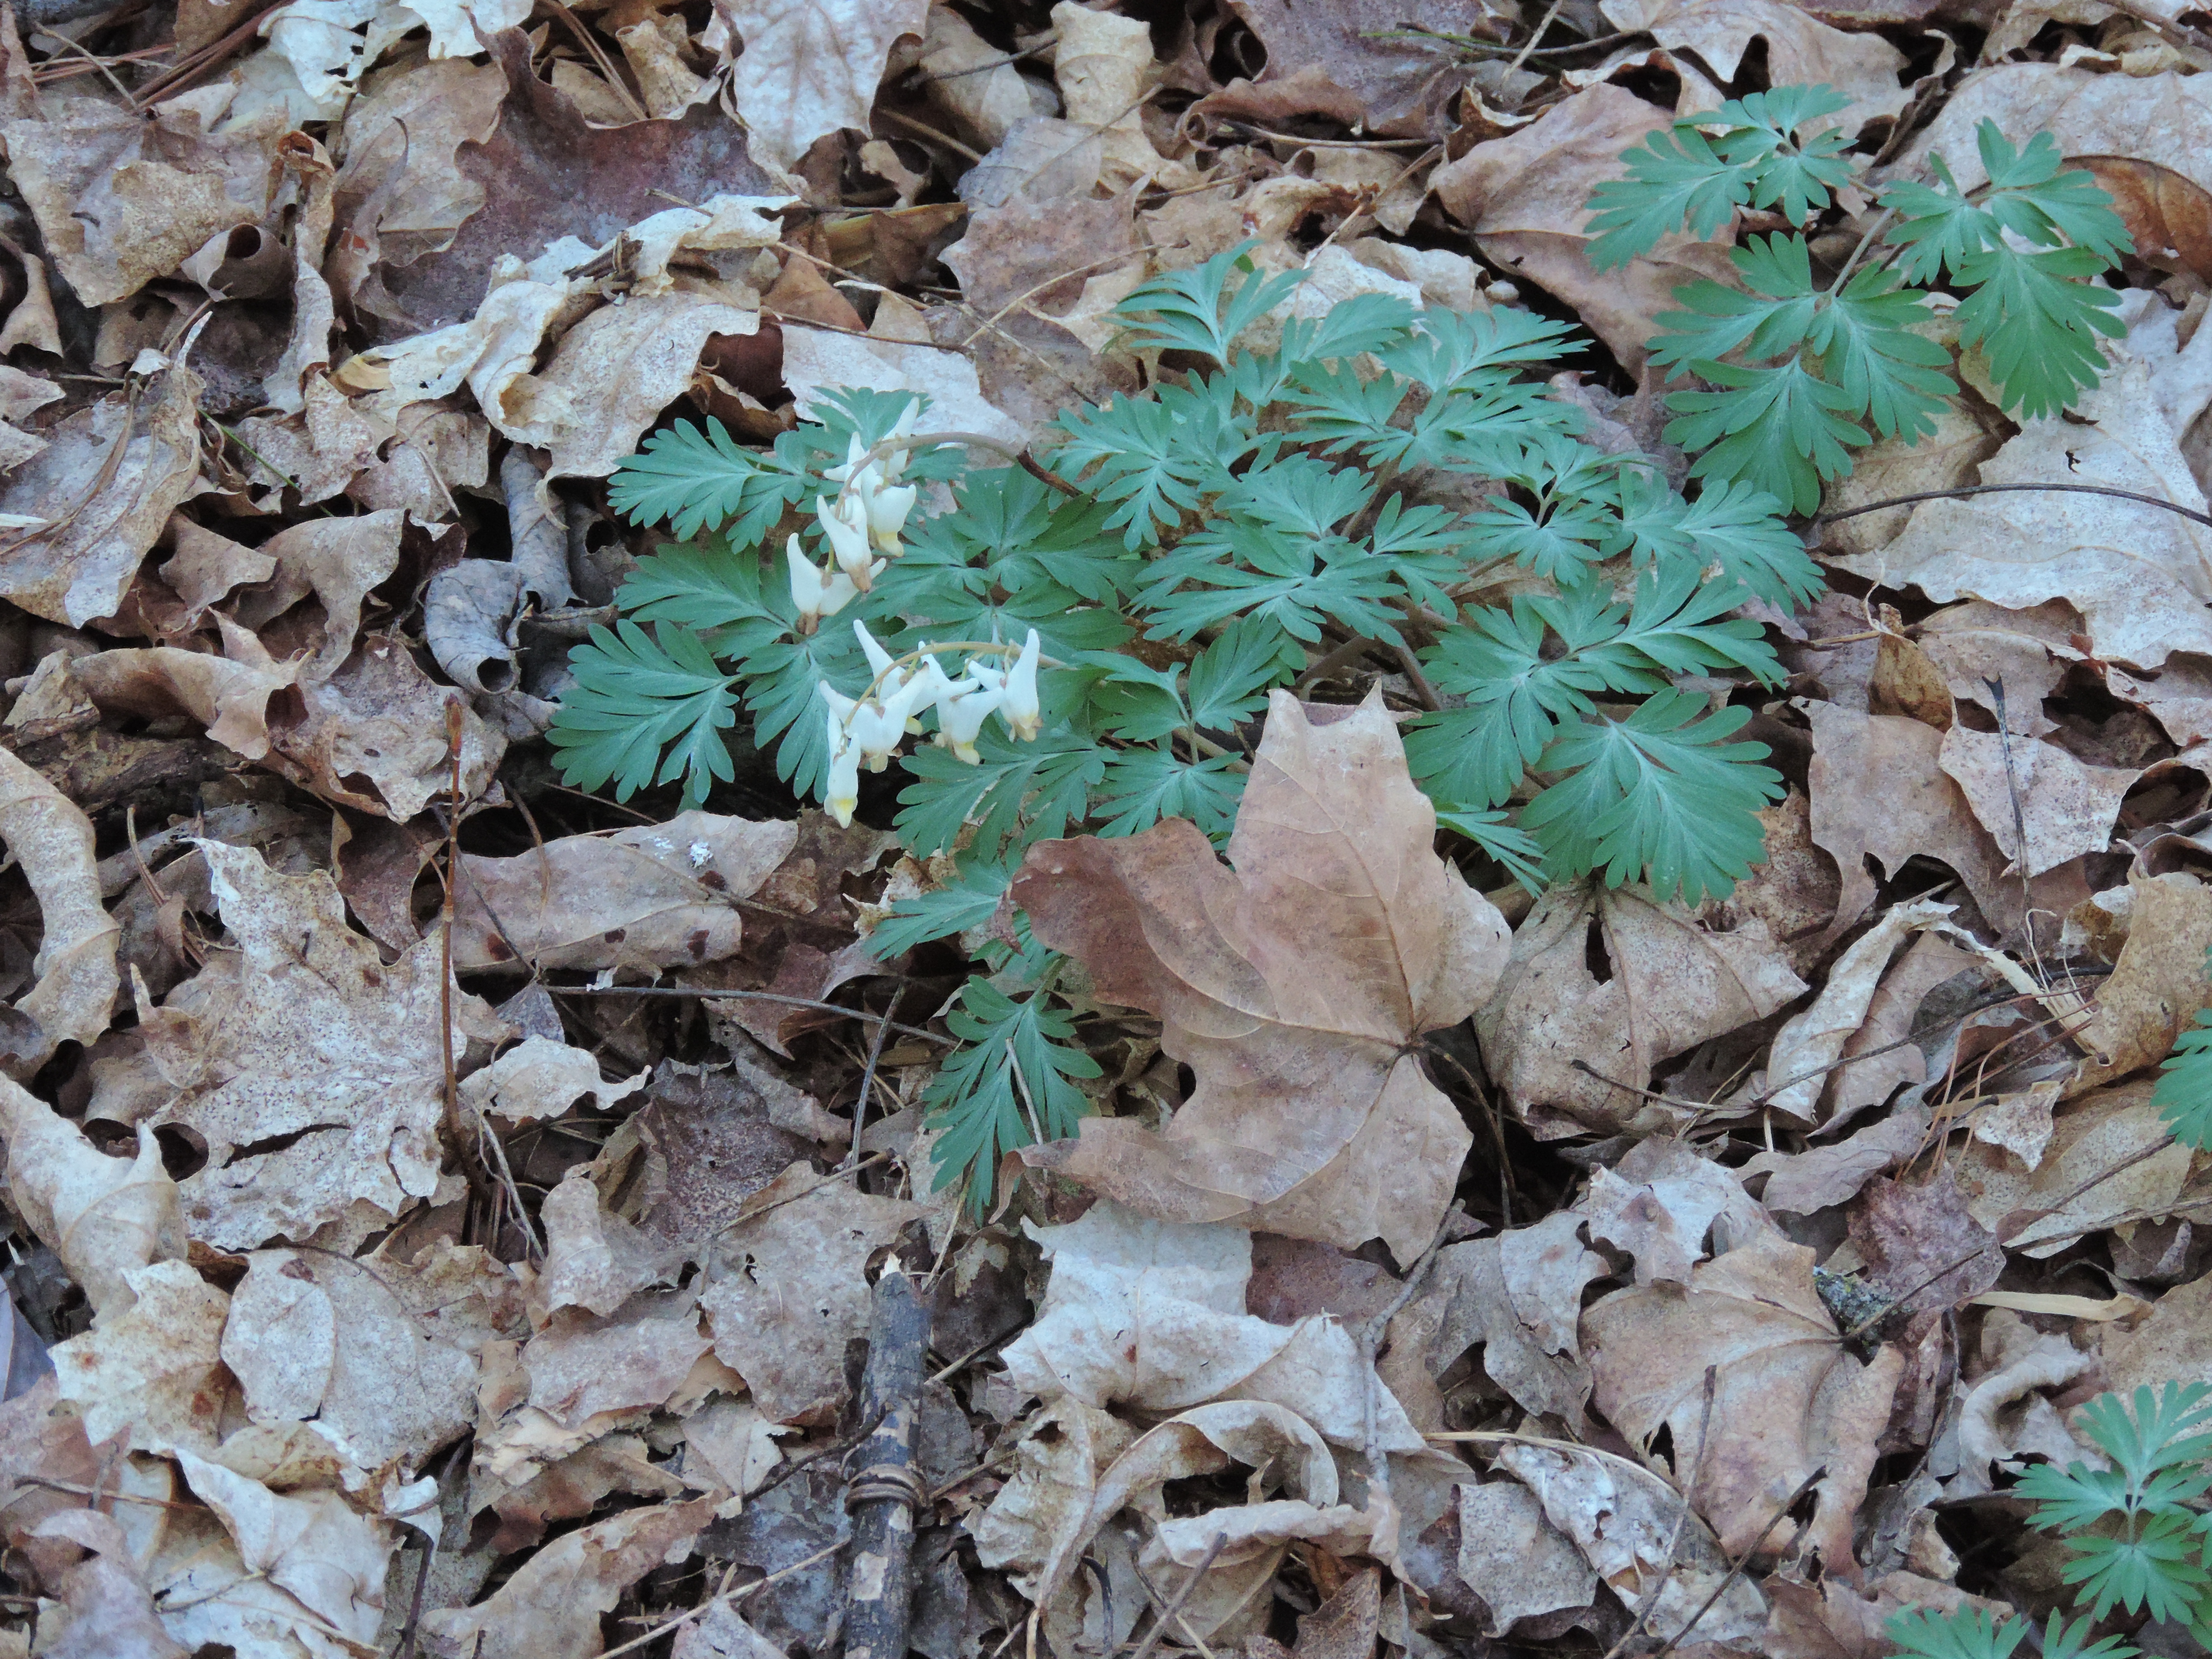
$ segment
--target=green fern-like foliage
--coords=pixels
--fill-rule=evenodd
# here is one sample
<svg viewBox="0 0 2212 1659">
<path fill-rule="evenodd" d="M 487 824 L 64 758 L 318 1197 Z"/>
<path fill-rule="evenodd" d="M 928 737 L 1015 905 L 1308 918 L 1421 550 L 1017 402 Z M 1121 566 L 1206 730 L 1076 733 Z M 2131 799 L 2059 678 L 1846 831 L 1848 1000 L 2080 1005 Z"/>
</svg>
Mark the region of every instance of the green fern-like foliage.
<svg viewBox="0 0 2212 1659">
<path fill-rule="evenodd" d="M 2200 1151 L 2212 1146 L 2212 1008 L 2198 1012 L 2191 1025 L 2179 1032 L 2153 1097 L 2177 1141 Z M 2212 971 L 2212 953 L 2208 953 L 2208 971 Z"/>
<path fill-rule="evenodd" d="M 2066 169 L 2048 132 L 2017 148 L 1986 119 L 1977 134 L 1985 185 L 1965 191 L 1940 154 L 1929 161 L 1934 181 L 1899 180 L 1880 189 L 1881 242 L 1865 242 L 1841 271 L 1818 271 L 1805 231 L 1835 210 L 1835 195 L 1856 175 L 1841 129 L 1817 127 L 1847 103 L 1827 87 L 1784 87 L 1675 121 L 1623 155 L 1626 177 L 1601 185 L 1591 197 L 1589 258 L 1601 270 L 1624 264 L 1677 230 L 1712 240 L 1746 207 L 1777 212 L 1799 231 L 1749 237 L 1729 254 L 1740 287 L 1699 280 L 1674 292 L 1681 310 L 1660 315 L 1651 359 L 1674 376 L 1693 375 L 1708 386 L 1672 393 L 1667 439 L 1698 453 L 1695 477 L 1747 482 L 1807 514 L 1817 510 L 1824 486 L 1850 471 L 1853 452 L 1877 437 L 1915 441 L 1932 434 L 1943 402 L 1958 392 L 1929 300 L 1939 284 L 1961 296 L 1954 319 L 1960 349 L 1980 348 L 2004 410 L 2024 419 L 2057 413 L 2100 380 L 2102 337 L 2120 335 L 2116 295 L 2093 283 L 2131 247 L 2121 222 L 2087 172 Z"/>
<path fill-rule="evenodd" d="M 872 937 L 880 954 L 983 933 L 1029 844 L 1063 834 L 1133 835 L 1175 817 L 1226 841 L 1270 690 L 1363 652 L 1442 702 L 1408 727 L 1408 760 L 1457 852 L 1486 884 L 1601 878 L 1695 902 L 1724 892 L 1762 856 L 1758 810 L 1782 791 L 1759 747 L 1738 738 L 1746 714 L 1676 684 L 1775 686 L 1783 672 L 1747 601 L 1790 609 L 1820 591 L 1820 575 L 1771 498 L 1741 481 L 1712 481 L 1686 497 L 1643 458 L 1600 453 L 1541 378 L 1577 346 L 1570 328 L 1518 310 L 1459 315 L 1362 295 L 1310 318 L 1279 318 L 1297 275 L 1263 275 L 1243 249 L 1142 286 L 1120 308 L 1130 342 L 1161 365 L 1148 392 L 1064 413 L 1036 457 L 1054 480 L 928 437 L 928 415 L 911 395 L 837 393 L 765 451 L 745 447 L 714 424 L 659 433 L 615 477 L 611 499 L 637 522 L 666 522 L 684 541 L 649 556 L 620 593 L 621 623 L 580 647 L 552 738 L 570 780 L 617 793 L 678 782 L 694 803 L 732 771 L 724 735 L 740 717 L 794 791 L 848 811 L 859 787 L 845 713 L 929 661 L 944 678 L 927 715 L 945 741 L 900 747 L 895 728 L 868 755 L 899 772 L 896 828 L 905 848 L 940 872 L 933 890 L 895 904 Z M 1070 1133 L 1096 1070 L 1052 987 L 1049 953 L 1004 945 L 1002 927 L 949 1021 L 966 1045 L 941 1069 L 928 1099 L 939 1164 L 984 1202 L 999 1159 L 1036 1133 Z M 1801 158 L 1779 135 L 1797 104 L 1769 99 L 1767 156 L 1747 191 L 1795 201 L 1827 167 L 1818 144 Z M 1034 694 L 964 735 L 947 726 L 951 690 L 1006 686 L 1014 649 L 1035 635 Z M 945 489 L 911 498 L 878 529 L 832 528 L 868 465 Z M 1482 503 L 1441 505 L 1468 477 L 1493 481 Z"/>
<path fill-rule="evenodd" d="M 2115 1611 L 2185 1626 L 2202 1645 L 2212 1633 L 2212 1520 L 2200 1508 L 2212 1480 L 2212 1386 L 2177 1382 L 2136 1388 L 2129 1400 L 2106 1393 L 2078 1412 L 2075 1425 L 2108 1462 L 2106 1467 L 2039 1465 L 2030 1469 L 2011 1491 L 2032 1504 L 2031 1524 L 2062 1538 L 2069 1556 L 2060 1573 L 2084 1611 L 2070 1626 L 2053 1613 L 2041 1650 L 2067 1659 L 2130 1659 L 2137 1650 L 2111 1636 L 2090 1644 L 2089 1626 Z M 1946 1616 L 1923 1612 L 1893 1617 L 1887 1629 L 1903 1653 L 1921 1659 L 2005 1659 L 2029 1632 L 2024 1619 L 1992 1622 L 1984 1613 L 1960 1611 Z"/>
</svg>

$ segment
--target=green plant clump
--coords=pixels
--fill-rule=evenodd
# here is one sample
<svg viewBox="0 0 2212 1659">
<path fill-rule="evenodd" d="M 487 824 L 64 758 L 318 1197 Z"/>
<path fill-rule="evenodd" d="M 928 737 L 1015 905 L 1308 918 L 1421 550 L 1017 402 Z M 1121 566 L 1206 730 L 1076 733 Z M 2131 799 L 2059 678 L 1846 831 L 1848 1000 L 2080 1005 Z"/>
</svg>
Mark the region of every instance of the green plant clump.
<svg viewBox="0 0 2212 1659">
<path fill-rule="evenodd" d="M 647 559 L 617 598 L 623 620 L 579 647 L 552 739 L 572 784 L 617 792 L 680 782 L 690 803 L 734 774 L 726 737 L 743 705 L 783 781 L 849 820 L 865 769 L 902 771 L 896 829 L 908 853 L 942 860 L 935 889 L 898 905 L 872 937 L 886 957 L 989 922 L 1028 845 L 1075 831 L 1127 836 L 1175 816 L 1226 839 L 1268 693 L 1367 655 L 1395 665 L 1429 708 L 1406 730 L 1408 762 L 1447 831 L 1525 886 L 1595 876 L 1693 902 L 1727 892 L 1763 855 L 1759 810 L 1783 792 L 1760 745 L 1736 738 L 1751 711 L 1707 695 L 1716 680 L 1776 687 L 1783 672 L 1747 601 L 1790 611 L 1820 591 L 1820 574 L 1781 514 L 1812 506 L 1863 430 L 1921 432 L 1951 390 L 1906 277 L 1972 286 L 1959 337 L 1983 340 L 2014 405 L 2031 414 L 2092 383 L 2111 297 L 2081 280 L 2123 242 L 2100 194 L 2040 137 L 2020 155 L 1985 131 L 1988 191 L 1893 185 L 1898 253 L 1816 295 L 1802 236 L 1772 236 L 1734 255 L 1752 291 L 1694 284 L 1654 354 L 1726 389 L 1676 394 L 1673 439 L 1704 451 L 1690 499 L 1650 460 L 1586 442 L 1585 417 L 1534 377 L 1580 347 L 1568 326 L 1513 309 L 1462 316 L 1372 295 L 1279 321 L 1300 274 L 1261 274 L 1244 248 L 1144 284 L 1118 307 L 1129 341 L 1155 369 L 1148 392 L 1070 412 L 1016 465 L 973 434 L 930 433 L 915 395 L 836 392 L 764 453 L 685 422 L 653 437 L 613 482 L 617 508 L 685 539 Z M 1058 964 L 1016 919 L 981 954 L 953 1024 L 969 1043 L 931 1085 L 939 1167 L 982 1201 L 1006 1151 L 1072 1131 L 1097 1068 L 1051 1000 Z M 1839 103 L 1817 87 L 1751 96 L 1656 133 L 1596 197 L 1599 259 L 1624 261 L 1681 222 L 1711 235 L 1747 204 L 1802 220 L 1827 208 L 1852 167 L 1834 136 L 1797 136 Z M 1470 477 L 1487 487 L 1480 506 L 1447 504 Z"/>
<path fill-rule="evenodd" d="M 942 886 L 900 906 L 873 937 L 885 956 L 987 922 L 1030 843 L 1079 830 L 1126 836 L 1179 815 L 1226 839 L 1267 697 L 1329 658 L 1413 664 L 1440 705 L 1407 730 L 1410 763 L 1446 827 L 1528 886 L 1595 873 L 1694 902 L 1728 890 L 1762 854 L 1758 810 L 1782 791 L 1759 745 L 1735 739 L 1748 713 L 1674 685 L 1685 675 L 1778 684 L 1783 674 L 1759 624 L 1733 614 L 1753 597 L 1787 611 L 1819 590 L 1819 574 L 1771 499 L 1743 484 L 1711 485 L 1688 501 L 1640 457 L 1605 454 L 1579 437 L 1584 417 L 1530 376 L 1577 348 L 1567 327 L 1515 310 L 1460 317 L 1370 295 L 1277 325 L 1265 349 L 1239 339 L 1291 296 L 1297 275 L 1261 275 L 1242 250 L 1147 283 L 1121 307 L 1134 343 L 1173 362 L 1148 394 L 1066 413 L 1030 465 L 1003 465 L 974 442 L 933 440 L 918 398 L 868 392 L 835 392 L 764 453 L 685 423 L 655 436 L 614 480 L 617 507 L 690 540 L 648 557 L 619 595 L 623 620 L 580 647 L 552 739 L 572 783 L 617 793 L 679 781 L 692 803 L 734 771 L 726 738 L 740 704 L 793 789 L 849 815 L 863 768 L 902 769 L 896 829 L 910 854 L 950 859 Z M 1048 1000 L 1055 964 L 1017 925 L 963 994 L 955 1030 L 972 1042 L 935 1080 L 939 1167 L 988 1172 L 1006 1150 L 1073 1129 L 1095 1067 Z M 1470 475 L 1492 483 L 1472 511 L 1423 499 Z M 926 722 L 936 741 L 901 745 Z"/>
<path fill-rule="evenodd" d="M 2024 418 L 2057 413 L 2098 383 L 2104 361 L 2099 337 L 2122 335 L 2118 295 L 2093 283 L 2132 247 L 2124 226 L 2088 172 L 2063 169 L 2055 138 L 2041 131 L 2019 149 L 1986 118 L 1976 134 L 1985 185 L 1963 190 L 1942 155 L 1929 155 L 1927 179 L 1893 181 L 1877 191 L 1878 224 L 1825 286 L 1815 282 L 1813 252 L 1803 230 L 1753 236 L 1729 254 L 1743 288 L 1703 280 L 1674 290 L 1681 311 L 1660 315 L 1652 362 L 1709 384 L 1670 395 L 1667 440 L 1698 454 L 1694 477 L 1753 484 L 1807 514 L 1818 510 L 1822 485 L 1850 471 L 1850 452 L 1875 436 L 1916 441 L 1932 434 L 1946 399 L 1956 394 L 1945 332 L 1964 350 L 1978 349 L 2002 410 Z M 1816 125 L 1849 106 L 1828 86 L 1789 86 L 1679 119 L 1622 155 L 1628 173 L 1592 194 L 1590 258 L 1601 270 L 1621 265 L 1680 228 L 1711 239 L 1745 208 L 1771 210 L 1800 228 L 1838 212 L 1837 193 L 1855 184 L 1863 162 L 1844 152 L 1845 131 Z M 1930 301 L 1940 282 L 1958 302 L 1947 321 Z"/>
</svg>

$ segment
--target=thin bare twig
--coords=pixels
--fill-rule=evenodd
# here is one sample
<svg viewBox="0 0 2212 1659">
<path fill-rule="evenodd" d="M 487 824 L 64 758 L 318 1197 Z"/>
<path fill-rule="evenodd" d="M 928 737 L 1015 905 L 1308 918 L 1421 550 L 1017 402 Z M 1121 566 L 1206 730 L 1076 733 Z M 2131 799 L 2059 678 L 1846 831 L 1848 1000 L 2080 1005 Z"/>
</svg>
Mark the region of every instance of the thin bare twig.
<svg viewBox="0 0 2212 1659">
<path fill-rule="evenodd" d="M 1682 1496 L 1682 1502 L 1668 1540 L 1666 1565 L 1649 1593 L 1641 1598 L 1637 1613 L 1628 1630 L 1609 1648 L 1602 1659 L 1617 1659 L 1645 1626 L 1663 1592 L 1679 1568 L 1680 1542 L 1692 1513 L 1692 1502 L 1710 1442 L 1710 1426 L 1716 1398 L 1717 1366 L 1709 1365 L 1705 1369 L 1698 1445 Z"/>
<path fill-rule="evenodd" d="M 1775 1512 L 1756 1539 L 1736 1558 L 1729 1572 L 1678 1631 L 1656 1650 L 1651 1659 L 1663 1659 L 1700 1620 L 1741 1574 L 1752 1556 L 1763 1546 L 1774 1529 L 1803 1497 L 1827 1474 L 1825 1465 L 1813 1470 Z"/>
<path fill-rule="evenodd" d="M 1132 1659 L 1150 1659 L 1165 1632 L 1170 1620 L 1179 1618 L 1182 1608 L 1198 1583 L 1212 1567 L 1214 1561 L 1225 1545 L 1228 1534 L 1222 1532 L 1216 1534 L 1203 1558 L 1192 1571 L 1158 1617 Z"/>
<path fill-rule="evenodd" d="M 2066 493 L 2092 495 L 2122 499 L 2175 513 L 2208 527 L 2212 527 L 2212 515 L 2160 497 L 2112 487 L 2063 483 L 2013 483 L 1964 486 L 1910 493 L 1856 507 L 1816 514 L 1810 521 L 1816 524 L 1833 522 L 1895 507 L 1929 501 L 1968 497 L 1996 493 Z"/>
</svg>

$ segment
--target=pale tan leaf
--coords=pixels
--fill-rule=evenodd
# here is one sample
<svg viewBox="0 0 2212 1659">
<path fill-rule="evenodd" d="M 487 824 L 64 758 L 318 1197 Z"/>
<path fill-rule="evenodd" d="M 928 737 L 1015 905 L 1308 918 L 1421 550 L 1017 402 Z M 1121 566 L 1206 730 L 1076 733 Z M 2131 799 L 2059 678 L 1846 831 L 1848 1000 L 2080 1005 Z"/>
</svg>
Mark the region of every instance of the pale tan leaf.
<svg viewBox="0 0 2212 1659">
<path fill-rule="evenodd" d="M 612 1609 L 622 1592 L 693 1537 L 712 1519 L 715 1499 L 708 1498 L 630 1510 L 565 1534 L 536 1553 L 492 1597 L 477 1606 L 427 1613 L 422 1625 L 430 1651 L 444 1659 L 593 1659 L 603 1649 L 599 1616 Z"/>
<path fill-rule="evenodd" d="M 1489 1605 L 1494 1622 L 1489 1634 L 1502 1635 L 1519 1619 L 1591 1604 L 1599 1576 L 1579 1549 L 1546 1520 L 1541 1500 L 1527 1486 L 1510 1480 L 1485 1484 L 1468 1483 L 1459 1487 L 1458 1516 L 1461 1537 L 1455 1566 L 1459 1577 Z"/>
<path fill-rule="evenodd" d="M 744 43 L 731 82 L 731 97 L 745 125 L 752 156 L 787 173 L 818 137 L 844 128 L 865 129 L 890 49 L 900 37 L 923 33 L 928 0 L 743 0 L 731 9 L 729 21 Z"/>
<path fill-rule="evenodd" d="M 1832 1571 L 1852 1572 L 1851 1521 L 1866 1492 L 1903 1360 L 1893 1347 L 1863 1364 L 1846 1350 L 1833 1319 L 1813 1288 L 1814 1251 L 1769 1235 L 1693 1268 L 1687 1294 L 1663 1285 L 1626 1289 L 1595 1303 L 1583 1315 L 1583 1341 L 1595 1379 L 1595 1404 L 1633 1443 L 1647 1450 L 1661 1426 L 1669 1429 L 1677 1459 L 1698 1442 L 1705 1370 L 1715 1368 L 1714 1431 L 1693 1493 L 1698 1508 L 1731 1555 L 1750 1549 L 1802 1482 L 1821 1468 L 1808 1540 Z M 1786 1540 L 1767 1533 L 1762 1549 L 1777 1552 Z"/>
<path fill-rule="evenodd" d="M 186 1248 L 179 1194 L 150 1131 L 141 1126 L 136 1158 L 111 1158 L 94 1148 L 81 1130 L 9 1080 L 0 1079 L 0 1129 L 6 1139 L 8 1188 L 12 1202 L 33 1231 L 58 1255 L 98 1315 L 123 1310 L 134 1297 L 126 1276 L 154 1261 L 180 1260 Z"/>
<path fill-rule="evenodd" d="M 40 1046 L 18 1061 L 33 1070 L 63 1042 L 92 1044 L 108 1028 L 118 982 L 115 953 L 119 928 L 105 909 L 96 868 L 92 827 L 87 817 L 44 776 L 9 752 L 0 751 L 0 833 L 13 860 L 21 867 L 38 902 L 45 929 L 33 967 L 38 981 L 15 1004 L 16 1011 L 37 1021 Z"/>
<path fill-rule="evenodd" d="M 1226 1220 L 1353 1248 L 1379 1235 L 1402 1261 L 1417 1258 L 1435 1231 L 1471 1134 L 1407 1049 L 1424 1033 L 1463 1020 L 1495 986 L 1504 951 L 1503 919 L 1433 852 L 1434 809 L 1410 782 L 1397 731 L 1376 695 L 1346 717 L 1320 723 L 1288 692 L 1276 692 L 1228 851 L 1233 873 L 1188 820 L 1170 820 L 1133 838 L 1045 842 L 1031 848 L 1012 890 L 1040 939 L 1078 957 L 1091 972 L 1098 996 L 1161 1015 L 1164 1051 L 1194 1067 L 1199 1086 L 1162 1135 L 1118 1120 L 1086 1119 L 1081 1139 L 1028 1154 L 1146 1213 L 1188 1223 Z"/>
<path fill-rule="evenodd" d="M 1806 990 L 1761 920 L 1753 916 L 1728 933 L 1708 926 L 1678 902 L 1659 905 L 1638 890 L 1595 889 L 1584 884 L 1555 888 L 1540 899 L 1514 935 L 1510 962 L 1497 992 L 1475 1017 L 1486 1060 L 1515 1110 L 1543 1138 L 1674 1127 L 1680 1114 L 1630 1091 L 1648 1089 L 1655 1065 L 1711 1037 L 1776 1012 Z"/>
<path fill-rule="evenodd" d="M 216 1444 L 226 1394 L 218 1347 L 229 1299 L 183 1261 L 168 1261 L 127 1270 L 124 1276 L 135 1300 L 89 1332 L 60 1343 L 51 1351 L 62 1397 L 76 1405 L 94 1443 L 126 1431 L 137 1449 L 161 1453 L 185 1447 L 210 1454 Z"/>
</svg>

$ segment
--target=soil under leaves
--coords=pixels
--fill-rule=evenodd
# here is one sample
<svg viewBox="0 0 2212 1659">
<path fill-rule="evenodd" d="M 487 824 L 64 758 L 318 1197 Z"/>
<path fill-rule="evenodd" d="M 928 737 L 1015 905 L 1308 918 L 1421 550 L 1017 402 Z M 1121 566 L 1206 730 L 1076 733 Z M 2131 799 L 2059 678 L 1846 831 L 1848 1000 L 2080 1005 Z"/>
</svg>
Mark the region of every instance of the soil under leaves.
<svg viewBox="0 0 2212 1659">
<path fill-rule="evenodd" d="M 988 1220 L 939 1191 L 919 1107 L 966 963 L 946 945 L 880 960 L 868 924 L 933 872 L 898 856 L 883 796 L 848 830 L 788 796 L 739 727 L 737 780 L 688 812 L 665 790 L 619 805 L 563 788 L 542 738 L 575 641 L 657 537 L 608 514 L 605 480 L 654 428 L 708 416 L 764 442 L 830 386 L 927 392 L 938 424 L 1020 444 L 1067 404 L 1143 384 L 1109 313 L 1138 283 L 1252 240 L 1262 269 L 1307 270 L 1303 311 L 1368 291 L 1456 311 L 1519 305 L 1579 322 L 1597 343 L 1552 390 L 1680 476 L 1644 348 L 1677 283 L 1728 272 L 1722 248 L 1681 237 L 1602 277 L 1583 255 L 1586 195 L 1656 125 L 1762 86 L 1826 82 L 1885 177 L 1942 151 L 1972 187 L 1976 122 L 2050 131 L 2113 193 L 2136 240 L 2106 381 L 2069 418 L 2009 422 L 1973 380 L 1928 443 L 1866 449 L 1832 508 L 1974 483 L 2095 483 L 2203 510 L 2212 477 L 2212 38 L 2186 8 L 2027 0 L 1447 0 L 950 6 L 925 0 L 299 0 L 276 6 L 38 3 L 0 25 L 0 1114 L 10 1313 L 0 1324 L 0 1656 L 828 1656 L 842 1638 L 846 1475 L 872 1277 L 896 1255 L 929 1301 L 912 1645 L 929 1659 L 1114 1654 L 1875 1656 L 1897 1610 L 2061 1606 L 2060 1559 L 2006 1491 L 2027 1462 L 2084 1456 L 2068 1413 L 2100 1390 L 2212 1376 L 2206 1160 L 2163 1141 L 2150 1072 L 2212 990 L 2212 539 L 2191 519 L 2118 496 L 2012 493 L 1890 508 L 1808 532 L 1832 591 L 1801 617 L 1758 611 L 1793 677 L 1751 726 L 1790 781 L 1753 878 L 1693 911 L 1631 888 L 1525 894 L 1450 836 L 1407 777 L 1395 717 L 1421 705 L 1395 661 L 1344 653 L 1242 735 L 1255 767 L 1226 866 L 1190 825 L 1037 848 L 1016 892 L 1040 938 L 1075 959 L 1094 1119 L 1011 1168 Z"/>
</svg>

